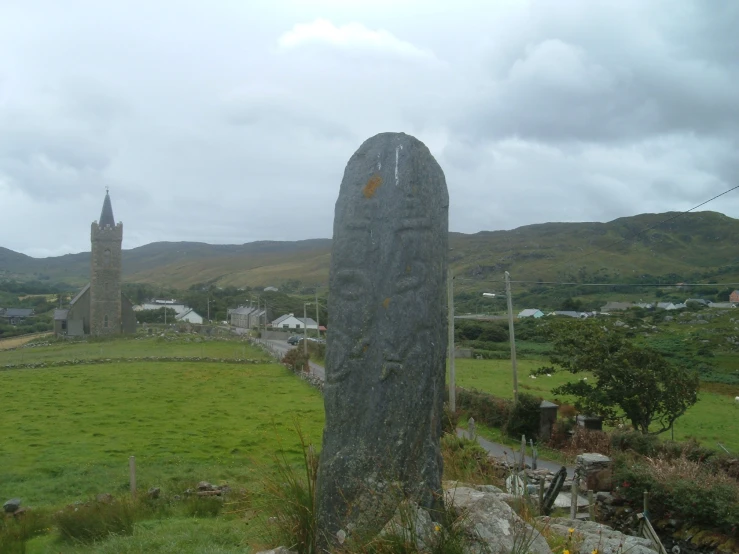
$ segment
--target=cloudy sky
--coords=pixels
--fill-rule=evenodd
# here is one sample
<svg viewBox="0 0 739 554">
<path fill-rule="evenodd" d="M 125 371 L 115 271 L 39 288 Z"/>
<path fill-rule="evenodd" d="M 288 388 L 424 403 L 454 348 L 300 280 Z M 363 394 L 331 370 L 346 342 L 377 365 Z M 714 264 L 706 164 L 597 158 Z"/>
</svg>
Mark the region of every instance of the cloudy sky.
<svg viewBox="0 0 739 554">
<path fill-rule="evenodd" d="M 110 188 L 115 216 L 124 222 L 124 248 L 165 240 L 223 243 L 331 237 L 334 204 L 345 163 L 364 140 L 381 131 L 404 131 L 424 140 L 443 167 L 450 191 L 450 229 L 469 233 L 551 221 L 605 221 L 637 213 L 685 210 L 739 183 L 739 2 L 544 0 L 271 0 L 155 1 L 3 0 L 0 15 L 0 245 L 37 257 L 89 250 L 89 224 L 99 216 L 106 185 Z M 738 190 L 704 207 L 739 218 Z"/>
</svg>

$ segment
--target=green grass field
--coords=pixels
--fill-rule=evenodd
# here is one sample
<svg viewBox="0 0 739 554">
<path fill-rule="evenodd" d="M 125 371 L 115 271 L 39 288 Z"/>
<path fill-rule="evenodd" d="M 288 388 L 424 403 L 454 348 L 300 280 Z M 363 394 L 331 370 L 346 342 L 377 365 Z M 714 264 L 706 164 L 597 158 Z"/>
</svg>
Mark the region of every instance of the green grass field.
<svg viewBox="0 0 739 554">
<path fill-rule="evenodd" d="M 142 492 L 155 485 L 170 494 L 178 494 L 202 480 L 250 489 L 257 488 L 265 473 L 274 468 L 274 456 L 282 451 L 291 463 L 303 458 L 295 427 L 295 421 L 314 444 L 320 445 L 324 419 L 322 395 L 278 364 L 138 362 L 0 371 L 0 402 L 4 411 L 0 421 L 0 501 L 19 496 L 26 506 L 55 508 L 102 493 L 125 496 L 129 488 L 129 456 L 136 456 L 138 489 Z M 29 552 L 243 552 L 244 538 L 249 536 L 242 518 L 218 516 L 217 520 L 190 518 L 138 523 L 133 537 L 121 537 L 92 546 L 58 544 L 52 534 L 29 541 Z M 265 354 L 239 341 L 211 341 L 202 343 L 164 342 L 148 338 L 81 344 L 62 344 L 24 349 L 26 355 L 45 361 L 99 356 L 100 346 L 112 356 L 198 356 L 202 347 L 206 356 L 264 358 Z M 18 351 L 0 352 L 0 367 L 17 358 Z"/>
<path fill-rule="evenodd" d="M 732 396 L 713 392 L 701 391 L 698 403 L 688 410 L 675 424 L 675 439 L 679 441 L 693 436 L 708 447 L 717 448 L 719 442 L 733 452 L 739 452 L 739 407 Z M 513 398 L 513 380 L 510 360 L 483 360 L 457 359 L 456 364 L 456 382 L 458 386 L 477 389 L 504 398 Z M 518 360 L 518 378 L 520 391 L 540 396 L 551 401 L 572 402 L 571 398 L 563 397 L 555 398 L 550 390 L 576 377 L 565 373 L 556 373 L 549 377 L 538 377 L 534 380 L 529 378 L 530 371 L 547 364 L 544 360 Z M 669 438 L 669 433 L 664 433 L 662 437 Z"/>
</svg>

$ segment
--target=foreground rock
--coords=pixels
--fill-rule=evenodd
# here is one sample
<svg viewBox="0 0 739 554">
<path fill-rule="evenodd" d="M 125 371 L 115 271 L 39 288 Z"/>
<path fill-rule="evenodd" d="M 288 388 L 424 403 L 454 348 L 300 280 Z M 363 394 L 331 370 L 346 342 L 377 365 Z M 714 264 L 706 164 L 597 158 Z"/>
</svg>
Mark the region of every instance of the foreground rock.
<svg viewBox="0 0 739 554">
<path fill-rule="evenodd" d="M 338 532 L 376 535 L 392 516 L 402 498 L 418 503 L 419 507 L 434 510 L 440 504 L 442 463 L 439 444 L 445 380 L 446 310 L 446 273 L 448 249 L 448 196 L 444 174 L 424 143 L 406 134 L 384 133 L 367 140 L 347 163 L 336 205 L 330 273 L 328 308 L 333 317 L 328 334 L 324 396 L 326 419 L 317 488 L 318 524 L 322 537 L 336 537 Z"/>
<path fill-rule="evenodd" d="M 582 541 L 577 549 L 581 552 L 592 552 L 596 549 L 600 552 L 606 553 L 611 552 L 635 554 L 654 554 L 656 550 L 648 539 L 626 535 L 607 526 L 595 522 L 557 518 L 546 518 L 538 518 L 544 523 L 548 524 L 549 529 L 563 537 L 567 537 L 571 528 L 575 530 L 575 535 L 581 537 Z"/>
<path fill-rule="evenodd" d="M 17 498 L 14 498 L 7 501 L 3 504 L 3 508 L 5 512 L 9 513 L 13 513 L 19 509 L 21 504 L 21 500 Z"/>
<path fill-rule="evenodd" d="M 510 496 L 494 492 L 486 492 L 495 488 L 479 490 L 464 485 L 446 490 L 446 502 L 462 512 L 460 516 L 470 540 L 471 551 L 486 552 L 524 552 L 532 554 L 551 554 L 551 550 L 543 536 L 537 530 L 520 518 L 503 499 Z"/>
</svg>

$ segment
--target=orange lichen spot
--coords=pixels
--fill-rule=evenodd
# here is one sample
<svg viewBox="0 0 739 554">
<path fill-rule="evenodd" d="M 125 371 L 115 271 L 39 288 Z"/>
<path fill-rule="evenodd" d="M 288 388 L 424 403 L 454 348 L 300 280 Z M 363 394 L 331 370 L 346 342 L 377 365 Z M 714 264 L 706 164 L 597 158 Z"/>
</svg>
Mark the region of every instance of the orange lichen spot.
<svg viewBox="0 0 739 554">
<path fill-rule="evenodd" d="M 366 198 L 372 198 L 382 183 L 382 179 L 379 175 L 375 174 L 369 179 L 367 183 L 363 189 L 363 193 Z"/>
<path fill-rule="evenodd" d="M 383 306 L 386 310 L 387 309 L 390 303 L 391 300 L 388 296 L 383 302 Z"/>
</svg>

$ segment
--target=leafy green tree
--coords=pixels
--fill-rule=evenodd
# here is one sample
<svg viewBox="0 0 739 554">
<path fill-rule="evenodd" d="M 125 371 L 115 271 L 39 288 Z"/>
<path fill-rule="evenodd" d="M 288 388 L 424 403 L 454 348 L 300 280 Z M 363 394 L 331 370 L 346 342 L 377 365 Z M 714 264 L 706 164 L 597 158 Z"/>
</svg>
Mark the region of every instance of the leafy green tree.
<svg viewBox="0 0 739 554">
<path fill-rule="evenodd" d="M 582 300 L 573 298 L 574 297 L 569 297 L 564 300 L 560 306 L 560 310 L 565 311 L 583 311 L 583 304 Z"/>
<path fill-rule="evenodd" d="M 683 367 L 673 365 L 655 350 L 634 345 L 618 330 L 605 328 L 600 320 L 554 322 L 548 331 L 553 347 L 550 359 L 552 366 L 542 368 L 536 372 L 542 374 L 562 370 L 575 374 L 589 373 L 593 377 L 568 383 L 553 390 L 554 394 L 568 394 L 576 397 L 576 407 L 581 411 L 602 416 L 610 423 L 629 422 L 634 429 L 644 434 L 658 434 L 670 429 L 677 418 L 684 414 L 688 408 L 696 403 L 699 380 L 696 373 Z M 652 425 L 658 426 L 657 430 L 649 430 Z"/>
</svg>

